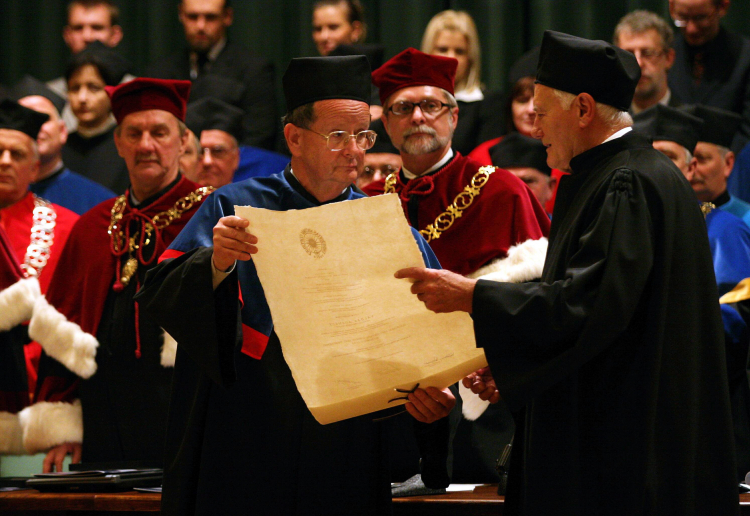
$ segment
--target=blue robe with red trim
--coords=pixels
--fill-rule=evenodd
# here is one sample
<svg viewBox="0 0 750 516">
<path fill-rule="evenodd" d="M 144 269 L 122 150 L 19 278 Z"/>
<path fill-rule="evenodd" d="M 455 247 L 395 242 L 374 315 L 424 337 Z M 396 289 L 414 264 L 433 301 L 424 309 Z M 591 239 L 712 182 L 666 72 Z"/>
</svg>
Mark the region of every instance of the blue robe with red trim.
<svg viewBox="0 0 750 516">
<path fill-rule="evenodd" d="M 168 424 L 162 506 L 162 514 L 197 514 L 372 515 L 391 514 L 389 464 L 385 434 L 391 420 L 377 421 L 383 414 L 370 414 L 327 425 L 315 421 L 298 392 L 276 336 L 264 292 L 252 261 L 240 262 L 214 292 L 212 284 L 212 229 L 221 217 L 234 214 L 233 205 L 246 205 L 282 211 L 315 207 L 320 204 L 302 188 L 287 168 L 284 173 L 225 186 L 210 196 L 162 258 L 171 256 L 150 272 L 138 297 L 145 311 L 178 340 L 177 357 Z M 426 483 L 448 485 L 446 470 L 448 426 L 445 419 L 431 425 L 414 424 L 423 453 L 423 476 Z M 414 233 L 428 267 L 440 267 L 424 239 Z M 359 198 L 363 195 L 348 188 L 334 202 Z"/>
</svg>

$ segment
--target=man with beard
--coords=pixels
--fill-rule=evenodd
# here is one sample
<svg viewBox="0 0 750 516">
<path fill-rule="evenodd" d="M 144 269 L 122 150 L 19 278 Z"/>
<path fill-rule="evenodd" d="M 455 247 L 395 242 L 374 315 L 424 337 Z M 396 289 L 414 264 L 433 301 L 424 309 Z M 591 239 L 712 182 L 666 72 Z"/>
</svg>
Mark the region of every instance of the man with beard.
<svg viewBox="0 0 750 516">
<path fill-rule="evenodd" d="M 643 10 L 638 10 L 628 14 L 621 19 L 614 31 L 613 43 L 617 46 L 634 54 L 641 69 L 641 77 L 636 87 L 630 111 L 635 114 L 657 104 L 667 105 L 672 107 L 676 107 L 680 104 L 670 91 L 667 82 L 667 73 L 674 63 L 674 51 L 671 46 L 674 36 L 672 29 L 663 19 L 654 13 Z"/>
<path fill-rule="evenodd" d="M 522 181 L 506 170 L 490 166 L 486 167 L 452 149 L 452 138 L 460 112 L 453 94 L 457 61 L 452 58 L 430 55 L 409 47 L 373 72 L 373 83 L 378 86 L 383 108 L 382 121 L 393 145 L 399 150 L 403 164 L 401 170 L 364 188 L 367 193 L 398 193 L 408 222 L 425 237 L 444 269 L 476 278 L 490 274 L 508 281 L 525 281 L 538 277 L 543 267 L 550 221 L 543 208 Z M 503 406 L 488 407 L 469 392 L 461 390 L 462 411 L 466 420 L 460 423 L 455 444 L 454 471 L 474 471 L 473 476 L 458 476 L 456 481 L 479 482 L 498 482 L 494 464 L 513 434 L 512 417 Z M 402 465 L 402 476 L 417 473 L 416 454 L 403 452 L 400 457 L 412 457 L 412 463 Z M 503 435 L 489 444 L 483 435 Z"/>
<path fill-rule="evenodd" d="M 90 462 L 145 461 L 154 465 L 162 462 L 168 403 L 176 343 L 166 338 L 158 325 L 144 317 L 133 297 L 148 270 L 185 225 L 210 191 L 180 176 L 177 163 L 187 141 L 187 130 L 183 122 L 190 85 L 188 81 L 168 81 L 142 78 L 107 89 L 118 125 L 114 133 L 115 145 L 127 165 L 131 185 L 123 195 L 99 204 L 81 217 L 71 233 L 45 298 L 36 302 L 29 327 L 29 336 L 43 346 L 35 403 L 20 415 L 26 449 L 33 453 L 48 450 L 43 470 L 60 469 L 66 453 Z"/>
</svg>

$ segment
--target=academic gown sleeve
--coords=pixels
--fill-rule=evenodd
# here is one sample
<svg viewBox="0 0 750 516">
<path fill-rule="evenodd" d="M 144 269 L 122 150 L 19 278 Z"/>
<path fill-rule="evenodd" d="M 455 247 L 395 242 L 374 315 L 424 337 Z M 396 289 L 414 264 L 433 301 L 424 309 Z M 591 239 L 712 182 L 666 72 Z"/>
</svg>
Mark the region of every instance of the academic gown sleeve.
<svg viewBox="0 0 750 516">
<path fill-rule="evenodd" d="M 213 289 L 211 264 L 213 249 L 208 247 L 200 247 L 159 265 L 148 273 L 143 287 L 136 297 L 150 317 L 154 318 L 179 344 L 180 349 L 188 354 L 210 379 L 218 385 L 230 386 L 235 378 L 233 355 L 235 346 L 241 339 L 239 288 L 236 270 L 217 286 L 217 290 Z"/>
<path fill-rule="evenodd" d="M 484 348 L 503 397 L 511 410 L 518 410 L 537 394 L 552 386 L 604 350 L 627 329 L 652 269 L 654 238 L 644 184 L 632 170 L 620 169 L 614 173 L 605 194 L 601 208 L 577 242 L 577 248 L 571 252 L 564 274 L 558 279 L 536 283 L 509 284 L 481 280 L 477 283 L 473 298 L 473 316 L 477 345 Z"/>
</svg>

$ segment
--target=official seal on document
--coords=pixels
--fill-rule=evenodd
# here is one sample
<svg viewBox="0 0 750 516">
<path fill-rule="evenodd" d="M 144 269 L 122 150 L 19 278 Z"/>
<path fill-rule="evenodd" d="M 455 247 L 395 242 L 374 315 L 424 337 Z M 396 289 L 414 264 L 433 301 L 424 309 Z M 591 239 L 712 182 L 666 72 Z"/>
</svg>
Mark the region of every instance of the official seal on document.
<svg viewBox="0 0 750 516">
<path fill-rule="evenodd" d="M 317 232 L 308 228 L 306 228 L 301 231 L 299 236 L 301 245 L 307 253 L 315 258 L 322 258 L 326 252 L 326 243 L 322 236 Z"/>
</svg>

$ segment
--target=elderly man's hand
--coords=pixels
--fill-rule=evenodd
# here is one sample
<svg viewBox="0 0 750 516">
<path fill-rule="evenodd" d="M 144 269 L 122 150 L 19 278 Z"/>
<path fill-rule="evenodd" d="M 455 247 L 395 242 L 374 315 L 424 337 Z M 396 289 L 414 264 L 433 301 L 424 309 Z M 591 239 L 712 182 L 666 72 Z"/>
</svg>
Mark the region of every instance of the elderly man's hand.
<svg viewBox="0 0 750 516">
<path fill-rule="evenodd" d="M 458 311 L 472 312 L 472 300 L 476 281 L 448 271 L 413 267 L 399 270 L 395 274 L 395 278 L 410 278 L 415 280 L 411 288 L 411 292 L 417 295 L 418 299 L 424 303 L 428 309 L 438 313 Z"/>
<path fill-rule="evenodd" d="M 488 401 L 493 404 L 499 402 L 501 398 L 496 386 L 495 382 L 489 367 L 484 367 L 466 376 L 462 381 L 463 386 L 469 389 L 483 400 Z"/>
<path fill-rule="evenodd" d="M 457 402 L 452 392 L 448 388 L 440 390 L 434 387 L 428 387 L 425 389 L 417 388 L 413 393 L 408 394 L 408 401 L 405 405 L 406 410 L 416 419 L 423 423 L 432 423 L 448 415 Z"/>
<path fill-rule="evenodd" d="M 60 445 L 56 446 L 49 450 L 43 462 L 43 473 L 50 473 L 54 471 L 61 472 L 63 471 L 63 462 L 67 454 L 72 454 L 72 463 L 81 463 L 82 447 L 81 443 L 65 443 Z"/>
<path fill-rule="evenodd" d="M 245 231 L 249 224 L 248 220 L 235 216 L 228 216 L 221 218 L 213 229 L 213 258 L 214 266 L 220 271 L 225 271 L 231 267 L 237 260 L 247 261 L 251 259 L 251 255 L 257 253 L 257 237 Z"/>
</svg>

